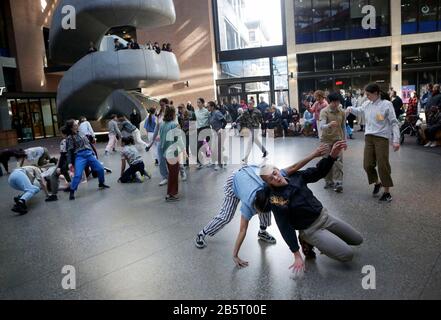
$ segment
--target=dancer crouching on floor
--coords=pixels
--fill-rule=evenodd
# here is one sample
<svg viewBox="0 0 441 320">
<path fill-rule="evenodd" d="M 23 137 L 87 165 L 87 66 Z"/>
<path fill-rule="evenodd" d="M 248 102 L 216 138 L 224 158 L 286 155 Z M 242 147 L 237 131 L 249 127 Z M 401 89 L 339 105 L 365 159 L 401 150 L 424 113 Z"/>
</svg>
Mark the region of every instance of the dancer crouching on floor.
<svg viewBox="0 0 441 320">
<path fill-rule="evenodd" d="M 90 166 L 94 172 L 98 173 L 99 185 L 99 189 L 106 189 L 111 188 L 105 184 L 105 179 L 104 168 L 100 162 L 96 158 L 88 138 L 78 133 L 78 125 L 75 120 L 68 120 L 65 127 L 65 132 L 68 136 L 66 140 L 68 162 L 70 170 L 75 169 L 75 175 L 71 183 L 70 200 L 75 200 L 75 194 L 81 181 L 83 172 L 87 166 Z"/>
<path fill-rule="evenodd" d="M 343 150 L 347 149 L 346 141 L 340 141 L 335 143 L 328 157 L 321 160 L 316 167 L 292 173 L 285 170 L 280 171 L 276 167 L 269 165 L 262 166 L 261 177 L 270 186 L 257 192 L 255 204 L 258 211 L 263 212 L 272 211 L 279 229 L 285 241 L 294 255 L 295 261 L 290 268 L 296 273 L 305 270 L 304 262 L 299 250 L 299 246 L 295 230 L 299 230 L 299 240 L 306 257 L 315 257 L 313 246 L 317 247 L 323 254 L 342 262 L 352 261 L 353 255 L 352 246 L 358 246 L 364 241 L 359 232 L 346 223 L 329 214 L 327 210 L 308 188 L 307 184 L 317 182 L 326 177 Z"/>
<path fill-rule="evenodd" d="M 123 183 L 127 183 L 136 182 L 140 183 L 144 182 L 145 177 L 151 178 L 151 176 L 146 172 L 145 167 L 143 160 L 135 146 L 134 140 L 132 136 L 122 138 L 122 144 L 123 149 L 121 153 L 121 176 L 118 182 Z M 129 164 L 129 168 L 125 171 L 127 162 Z"/>
</svg>

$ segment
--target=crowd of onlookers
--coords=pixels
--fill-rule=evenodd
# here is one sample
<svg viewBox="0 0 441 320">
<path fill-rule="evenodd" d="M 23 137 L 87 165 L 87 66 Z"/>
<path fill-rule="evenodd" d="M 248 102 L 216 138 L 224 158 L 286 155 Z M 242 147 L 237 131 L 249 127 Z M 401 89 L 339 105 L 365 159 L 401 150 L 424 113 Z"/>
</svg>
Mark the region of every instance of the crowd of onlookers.
<svg viewBox="0 0 441 320">
<path fill-rule="evenodd" d="M 424 94 L 420 97 L 416 91 L 411 92 L 405 104 L 402 99 L 393 88 L 390 88 L 388 93 L 383 92 L 381 98 L 392 102 L 396 116 L 402 123 L 402 134 L 409 134 L 418 136 L 418 142 L 425 145 L 425 147 L 434 147 L 438 146 L 437 140 L 441 140 L 441 96 L 439 84 L 428 84 L 424 90 Z M 318 135 L 317 124 L 321 110 L 325 108 L 328 104 L 327 97 L 330 92 L 318 90 L 302 94 L 302 104 L 304 108 L 303 121 L 304 128 L 302 132 L 309 132 L 311 129 L 313 135 Z M 368 101 L 363 91 L 347 92 L 340 90 L 340 96 L 341 108 L 346 109 L 349 107 L 360 107 Z M 358 131 L 363 132 L 365 125 L 364 115 L 357 117 L 348 112 L 347 121 L 347 136 L 352 139 L 355 121 L 361 127 Z M 424 114 L 425 122 L 420 116 Z M 415 131 L 409 129 L 415 127 Z M 406 131 L 404 128 L 410 128 Z"/>
<path fill-rule="evenodd" d="M 127 45 L 122 44 L 119 39 L 115 38 L 114 41 L 114 49 L 115 51 L 126 50 L 135 50 L 142 49 L 142 48 L 137 41 L 133 39 L 130 39 L 127 41 Z M 148 42 L 143 48 L 144 48 L 148 50 L 152 50 L 159 54 L 163 51 L 168 52 L 173 52 L 172 47 L 170 43 L 164 43 L 161 48 L 158 42 Z M 88 52 L 87 51 L 88 54 L 93 53 L 98 51 L 94 43 L 90 41 Z"/>
</svg>

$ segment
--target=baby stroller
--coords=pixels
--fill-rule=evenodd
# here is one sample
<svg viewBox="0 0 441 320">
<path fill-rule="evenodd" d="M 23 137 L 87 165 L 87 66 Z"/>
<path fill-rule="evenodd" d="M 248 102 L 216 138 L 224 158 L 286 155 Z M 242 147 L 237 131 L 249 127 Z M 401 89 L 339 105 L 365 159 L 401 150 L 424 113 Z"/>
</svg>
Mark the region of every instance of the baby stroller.
<svg viewBox="0 0 441 320">
<path fill-rule="evenodd" d="M 420 116 L 415 115 L 411 115 L 413 116 L 408 116 L 404 117 L 404 122 L 400 129 L 400 142 L 401 146 L 404 143 L 406 134 L 412 136 L 416 136 L 418 145 L 419 144 L 423 144 L 423 139 L 418 128 L 422 123 L 422 119 L 418 117 Z"/>
</svg>

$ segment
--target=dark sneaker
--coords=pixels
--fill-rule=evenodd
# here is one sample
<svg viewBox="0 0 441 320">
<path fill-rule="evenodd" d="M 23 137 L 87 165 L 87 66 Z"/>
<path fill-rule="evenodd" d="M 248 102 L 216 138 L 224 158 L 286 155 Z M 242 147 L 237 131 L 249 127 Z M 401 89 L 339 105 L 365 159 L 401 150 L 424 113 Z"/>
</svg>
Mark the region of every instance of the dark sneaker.
<svg viewBox="0 0 441 320">
<path fill-rule="evenodd" d="M 263 232 L 259 231 L 258 236 L 259 239 L 266 242 L 271 244 L 275 244 L 276 243 L 276 239 L 266 231 Z"/>
<path fill-rule="evenodd" d="M 204 235 L 201 233 L 199 233 L 196 237 L 194 241 L 197 248 L 202 249 L 206 247 L 207 246 Z"/>
<path fill-rule="evenodd" d="M 103 190 L 106 189 L 110 189 L 110 187 L 104 184 L 99 184 L 99 189 Z"/>
<path fill-rule="evenodd" d="M 74 191 L 70 191 L 69 201 L 70 200 L 71 201 L 75 200 L 75 192 Z"/>
<path fill-rule="evenodd" d="M 167 195 L 165 199 L 168 202 L 175 202 L 180 200 L 181 199 L 177 196 Z"/>
<path fill-rule="evenodd" d="M 21 197 L 22 196 L 17 196 L 13 198 L 15 199 L 14 200 L 15 204 L 19 204 Z"/>
<path fill-rule="evenodd" d="M 155 162 L 155 166 L 159 166 L 159 162 L 156 158 Z"/>
<path fill-rule="evenodd" d="M 106 167 L 104 169 L 106 173 L 111 174 L 114 172 L 110 169 Z"/>
<path fill-rule="evenodd" d="M 305 241 L 300 237 L 299 238 L 299 242 L 302 248 L 302 251 L 306 258 L 312 259 L 316 258 L 316 255 L 313 249 L 314 249 L 314 246 L 311 245 Z"/>
<path fill-rule="evenodd" d="M 333 182 L 326 182 L 325 187 L 324 185 L 324 189 L 334 189 L 335 185 Z"/>
<path fill-rule="evenodd" d="M 382 186 L 381 182 L 380 184 L 375 184 L 375 186 L 373 192 L 373 196 L 377 196 L 379 193 L 382 187 Z"/>
<path fill-rule="evenodd" d="M 343 185 L 341 183 L 337 183 L 336 185 L 335 183 L 334 191 L 337 193 L 342 193 L 343 191 Z"/>
<path fill-rule="evenodd" d="M 19 215 L 24 215 L 28 213 L 26 205 L 24 201 L 22 200 L 21 200 L 17 202 L 12 209 L 13 212 L 19 213 Z"/>
<path fill-rule="evenodd" d="M 390 202 L 392 201 L 392 197 L 390 193 L 384 193 L 380 199 L 378 200 L 381 202 Z"/>
<path fill-rule="evenodd" d="M 53 202 L 58 201 L 58 199 L 57 195 L 51 195 L 47 197 L 45 201 L 48 202 Z"/>
</svg>

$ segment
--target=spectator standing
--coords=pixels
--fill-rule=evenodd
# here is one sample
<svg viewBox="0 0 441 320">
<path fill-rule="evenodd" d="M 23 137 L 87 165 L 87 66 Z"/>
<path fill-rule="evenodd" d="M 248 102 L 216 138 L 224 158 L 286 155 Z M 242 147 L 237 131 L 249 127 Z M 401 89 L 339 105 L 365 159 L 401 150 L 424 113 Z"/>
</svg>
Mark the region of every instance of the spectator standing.
<svg viewBox="0 0 441 320">
<path fill-rule="evenodd" d="M 398 96 L 396 91 L 392 90 L 391 92 L 391 96 L 390 97 L 394 108 L 395 114 L 398 120 L 403 113 L 403 103 L 402 99 Z"/>
<path fill-rule="evenodd" d="M 140 125 L 141 121 L 142 121 L 141 116 L 137 111 L 136 109 L 133 109 L 132 113 L 130 115 L 130 122 L 138 129 L 140 129 Z"/>
<path fill-rule="evenodd" d="M 317 133 L 320 138 L 321 132 L 319 126 L 319 122 L 321 110 L 322 110 L 328 106 L 328 103 L 325 98 L 325 94 L 323 91 L 319 90 L 314 93 L 314 95 L 315 103 L 311 106 L 311 111 L 314 115 L 315 123 L 315 128 L 317 129 Z"/>
<path fill-rule="evenodd" d="M 107 145 L 105 150 L 105 154 L 106 156 L 110 154 L 111 152 L 115 152 L 116 150 L 116 146 L 118 141 L 121 137 L 121 133 L 118 126 L 118 119 L 117 115 L 112 115 L 110 120 L 108 124 L 109 137 L 109 141 Z"/>
</svg>

